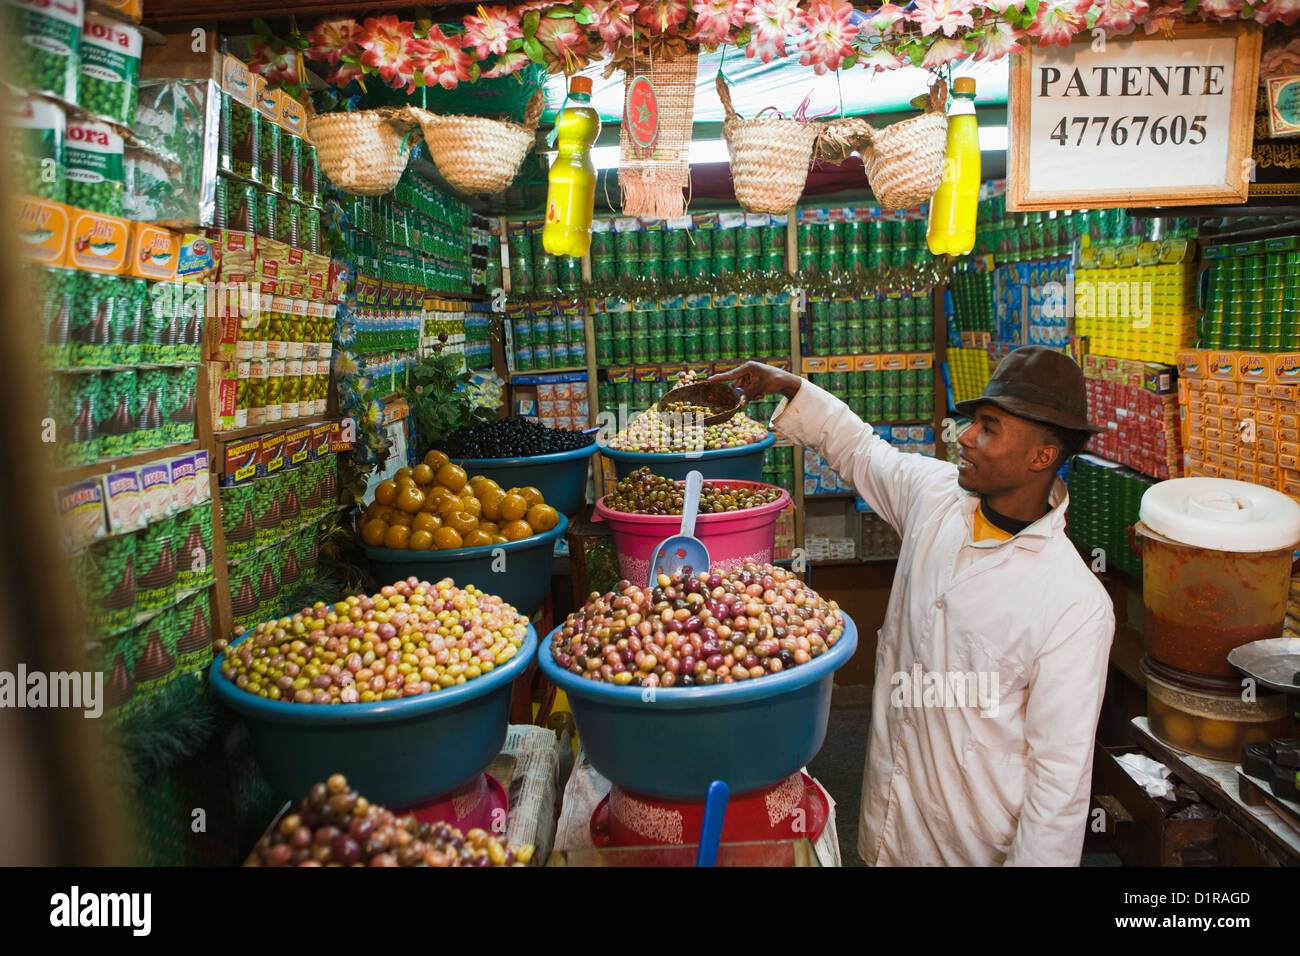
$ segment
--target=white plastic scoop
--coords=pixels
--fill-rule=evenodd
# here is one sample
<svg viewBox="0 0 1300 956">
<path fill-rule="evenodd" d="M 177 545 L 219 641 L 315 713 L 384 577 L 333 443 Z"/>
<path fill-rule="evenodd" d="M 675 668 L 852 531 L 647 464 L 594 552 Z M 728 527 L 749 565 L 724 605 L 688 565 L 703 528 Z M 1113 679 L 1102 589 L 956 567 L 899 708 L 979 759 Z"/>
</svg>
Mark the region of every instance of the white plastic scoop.
<svg viewBox="0 0 1300 956">
<path fill-rule="evenodd" d="M 706 545 L 693 536 L 698 511 L 703 479 L 699 471 L 691 470 L 686 479 L 683 500 L 682 520 L 679 534 L 667 538 L 656 547 L 650 560 L 648 587 L 655 588 L 659 574 L 671 576 L 676 572 L 688 567 L 694 572 L 710 569 L 710 560 Z"/>
</svg>

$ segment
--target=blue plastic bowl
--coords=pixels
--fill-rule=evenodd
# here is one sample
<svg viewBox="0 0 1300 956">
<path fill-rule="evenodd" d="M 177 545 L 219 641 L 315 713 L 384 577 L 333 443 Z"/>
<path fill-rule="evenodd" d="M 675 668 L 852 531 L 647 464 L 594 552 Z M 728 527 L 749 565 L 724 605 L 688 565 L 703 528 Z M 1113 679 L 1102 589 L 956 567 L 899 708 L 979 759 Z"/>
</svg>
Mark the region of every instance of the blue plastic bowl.
<svg viewBox="0 0 1300 956">
<path fill-rule="evenodd" d="M 505 664 L 464 684 L 417 697 L 380 702 L 324 706 L 266 700 L 241 690 L 219 672 L 225 657 L 218 657 L 211 667 L 211 682 L 219 699 L 246 719 L 256 760 L 267 781 L 288 799 L 304 796 L 312 785 L 337 772 L 347 776 L 349 784 L 373 802 L 399 809 L 431 800 L 448 793 L 480 774 L 500 752 L 507 732 L 512 680 L 526 670 L 537 646 L 537 635 L 531 625 L 517 655 Z"/>
<path fill-rule="evenodd" d="M 551 649 L 554 630 L 541 645 L 538 659 L 545 677 L 567 693 L 584 749 L 596 769 L 614 783 L 636 794 L 666 799 L 703 799 L 712 780 L 723 780 L 735 795 L 766 788 L 792 775 L 816 755 L 825 739 L 835 670 L 849 661 L 857 646 L 856 625 L 845 615 L 845 631 L 836 645 L 818 658 L 779 674 L 723 686 L 647 689 L 618 686 L 577 677 L 555 664 Z"/>
<path fill-rule="evenodd" d="M 555 542 L 567 529 L 568 519 L 561 513 L 558 525 L 549 531 L 523 540 L 496 545 L 435 551 L 414 551 L 365 546 L 371 570 L 380 587 L 413 576 L 432 583 L 449 576 L 461 587 L 472 584 L 484 592 L 499 596 L 526 617 L 543 604 L 549 591 Z"/>
<path fill-rule="evenodd" d="M 600 452 L 614 461 L 617 477 L 621 479 L 643 466 L 650 466 L 652 472 L 658 476 L 684 480 L 690 471 L 697 470 L 707 479 L 731 479 L 761 482 L 764 452 L 777 441 L 770 432 L 764 440 L 738 447 L 689 453 L 663 454 L 620 451 L 601 445 Z"/>
<path fill-rule="evenodd" d="M 585 503 L 586 482 L 590 458 L 597 450 L 598 446 L 594 440 L 590 445 L 576 450 L 523 458 L 491 459 L 452 459 L 471 475 L 481 474 L 498 482 L 502 488 L 534 486 L 542 493 L 544 500 L 563 515 L 574 515 Z"/>
</svg>

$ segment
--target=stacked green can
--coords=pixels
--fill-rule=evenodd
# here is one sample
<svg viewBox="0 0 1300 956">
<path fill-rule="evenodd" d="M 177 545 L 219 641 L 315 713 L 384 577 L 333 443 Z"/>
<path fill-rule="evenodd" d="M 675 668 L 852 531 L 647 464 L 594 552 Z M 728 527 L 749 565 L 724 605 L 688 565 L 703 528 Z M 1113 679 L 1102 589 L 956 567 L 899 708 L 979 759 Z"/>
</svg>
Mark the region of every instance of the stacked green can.
<svg viewBox="0 0 1300 956">
<path fill-rule="evenodd" d="M 1199 346 L 1205 348 L 1274 352 L 1300 351 L 1300 236 L 1288 236 L 1275 239 L 1208 247 L 1202 251 L 1208 266 L 1204 313 L 1200 320 Z"/>
<path fill-rule="evenodd" d="M 880 423 L 916 423 L 933 421 L 934 412 L 933 368 L 809 373 L 809 380 L 840 398 L 857 414 L 866 421 Z"/>
<path fill-rule="evenodd" d="M 952 293 L 957 331 L 993 331 L 995 318 L 994 309 L 992 272 L 964 269 L 951 273 L 949 280 L 949 287 Z"/>
<path fill-rule="evenodd" d="M 928 295 L 896 295 L 860 300 L 809 301 L 805 354 L 816 356 L 869 354 L 900 352 L 929 351 L 933 349 L 932 303 Z"/>
<path fill-rule="evenodd" d="M 1142 495 L 1156 481 L 1124 467 L 1089 455 L 1078 455 L 1072 461 L 1069 475 L 1070 503 L 1067 518 L 1067 528 L 1070 539 L 1090 558 L 1103 557 L 1108 567 L 1117 567 L 1135 577 L 1141 578 L 1141 561 L 1131 552 L 1127 529 L 1138 521 Z"/>
</svg>

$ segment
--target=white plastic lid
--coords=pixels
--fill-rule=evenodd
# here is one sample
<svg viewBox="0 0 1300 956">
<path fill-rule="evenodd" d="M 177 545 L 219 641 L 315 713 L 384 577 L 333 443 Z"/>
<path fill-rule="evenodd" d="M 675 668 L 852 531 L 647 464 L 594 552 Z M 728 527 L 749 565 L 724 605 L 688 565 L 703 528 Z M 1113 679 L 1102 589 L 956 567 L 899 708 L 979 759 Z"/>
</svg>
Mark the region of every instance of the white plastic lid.
<svg viewBox="0 0 1300 956">
<path fill-rule="evenodd" d="M 1210 477 L 1168 479 L 1149 488 L 1142 497 L 1139 514 L 1142 523 L 1156 533 L 1177 542 L 1197 547 L 1230 552 L 1260 552 L 1293 548 L 1300 540 L 1300 505 L 1280 492 L 1251 483 Z"/>
</svg>

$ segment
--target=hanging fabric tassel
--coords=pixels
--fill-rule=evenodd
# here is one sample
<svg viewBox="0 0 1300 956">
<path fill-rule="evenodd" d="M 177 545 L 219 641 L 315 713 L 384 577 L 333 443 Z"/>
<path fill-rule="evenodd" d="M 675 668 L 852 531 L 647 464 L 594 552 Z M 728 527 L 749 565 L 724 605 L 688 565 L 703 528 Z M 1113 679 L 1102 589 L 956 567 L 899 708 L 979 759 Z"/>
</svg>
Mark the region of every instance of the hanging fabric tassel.
<svg viewBox="0 0 1300 956">
<path fill-rule="evenodd" d="M 619 179 L 623 211 L 625 215 L 659 219 L 679 218 L 684 215 L 686 207 L 684 191 L 690 184 L 689 156 L 696 82 L 697 54 L 691 54 L 657 62 L 650 60 L 648 70 L 641 69 L 643 60 L 634 57 L 634 64 L 625 77 L 625 116 L 621 127 Z M 654 91 L 657 108 L 657 133 L 648 147 L 639 146 L 630 132 L 632 104 L 628 101 L 640 76 L 648 79 Z M 638 89 L 638 103 L 644 94 L 643 82 Z"/>
</svg>

